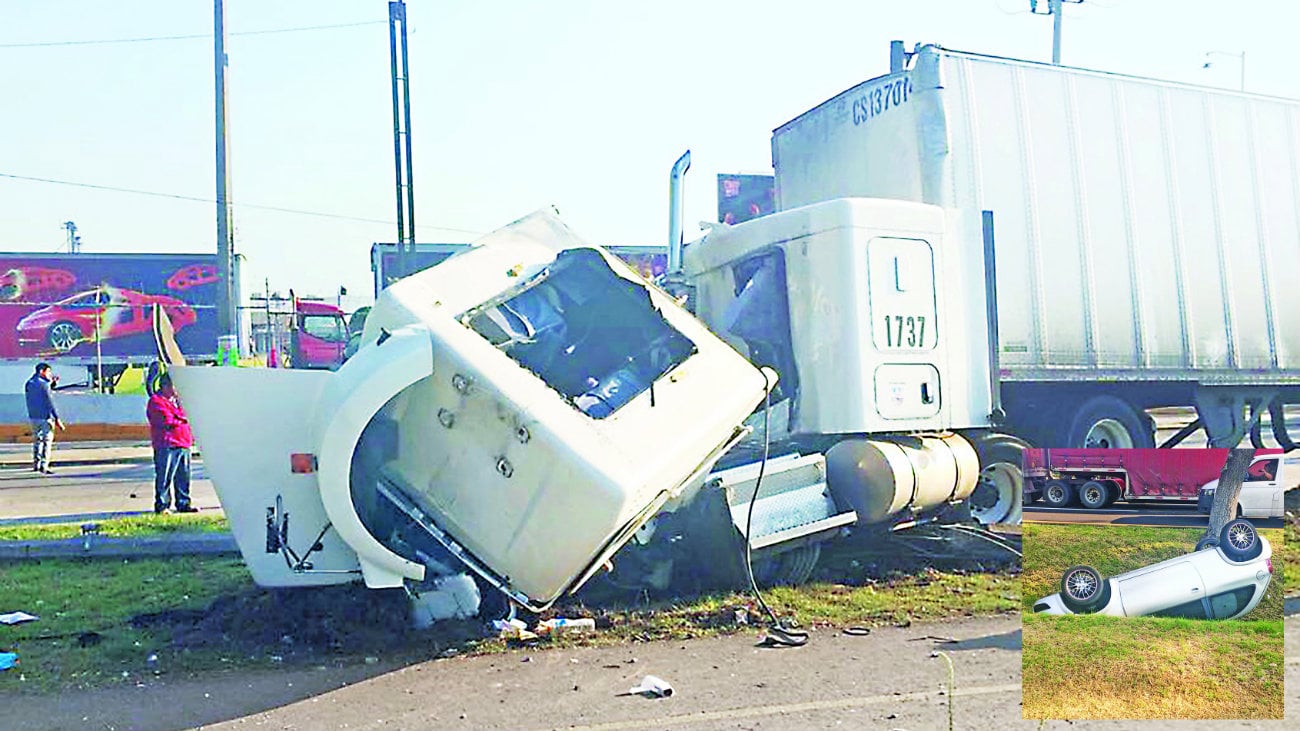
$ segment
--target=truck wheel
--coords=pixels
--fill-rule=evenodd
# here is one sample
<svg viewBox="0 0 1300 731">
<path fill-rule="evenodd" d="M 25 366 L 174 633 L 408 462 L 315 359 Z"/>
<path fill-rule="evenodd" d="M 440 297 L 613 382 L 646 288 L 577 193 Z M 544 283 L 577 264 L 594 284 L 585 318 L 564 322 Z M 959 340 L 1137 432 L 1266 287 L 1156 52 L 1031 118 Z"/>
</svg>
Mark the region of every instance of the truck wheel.
<svg viewBox="0 0 1300 731">
<path fill-rule="evenodd" d="M 1107 492 L 1107 497 L 1103 507 L 1110 507 L 1120 498 L 1121 494 L 1120 489 L 1112 482 L 1106 482 Z"/>
<path fill-rule="evenodd" d="M 1251 560 L 1259 556 L 1262 552 L 1262 544 L 1255 528 L 1248 520 L 1237 518 L 1225 524 L 1219 535 L 1219 549 L 1232 561 L 1241 562 Z"/>
<path fill-rule="evenodd" d="M 1076 613 L 1091 613 L 1102 607 L 1109 598 L 1109 585 L 1093 567 L 1080 565 L 1067 569 L 1062 576 L 1060 594 L 1065 605 Z"/>
<path fill-rule="evenodd" d="M 1023 454 L 1028 445 L 1013 436 L 997 434 L 989 434 L 974 440 L 981 470 L 977 484 L 968 501 L 972 517 L 979 522 L 988 525 L 999 523 L 1020 523 L 1026 485 L 1023 475 Z"/>
<path fill-rule="evenodd" d="M 1076 410 L 1065 440 L 1065 446 L 1080 448 L 1099 448 L 1118 449 L 1154 447 L 1154 430 L 1149 417 L 1121 399 L 1111 396 L 1097 396 L 1086 401 Z"/>
<path fill-rule="evenodd" d="M 753 568 L 755 581 L 763 588 L 778 585 L 798 586 L 806 582 L 810 577 L 822 552 L 820 543 L 813 543 L 766 558 L 754 561 Z"/>
<path fill-rule="evenodd" d="M 1109 494 L 1106 483 L 1094 480 L 1084 483 L 1078 490 L 1078 498 L 1081 505 L 1086 508 L 1094 510 L 1105 507 Z"/>
<path fill-rule="evenodd" d="M 74 323 L 66 321 L 60 321 L 51 326 L 47 333 L 47 341 L 50 347 L 60 353 L 65 353 L 71 350 L 84 339 L 80 330 Z"/>
<path fill-rule="evenodd" d="M 1053 480 L 1046 483 L 1043 490 L 1043 500 L 1048 506 L 1056 508 L 1066 507 L 1074 502 L 1075 494 L 1074 486 L 1062 480 Z"/>
</svg>

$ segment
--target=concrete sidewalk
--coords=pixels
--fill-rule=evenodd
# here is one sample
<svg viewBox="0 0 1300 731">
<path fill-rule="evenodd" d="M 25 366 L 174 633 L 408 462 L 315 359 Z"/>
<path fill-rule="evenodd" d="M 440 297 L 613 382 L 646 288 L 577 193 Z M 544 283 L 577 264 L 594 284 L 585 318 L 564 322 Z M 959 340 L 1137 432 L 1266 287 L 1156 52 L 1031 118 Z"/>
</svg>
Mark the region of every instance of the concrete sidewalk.
<svg viewBox="0 0 1300 731">
<path fill-rule="evenodd" d="M 60 443 L 56 432 L 55 444 L 51 456 L 51 467 L 143 463 L 152 462 L 152 449 L 148 442 L 129 441 L 95 442 L 76 442 Z M 29 470 L 32 460 L 30 442 L 24 443 L 0 443 L 0 469 L 20 468 Z"/>
</svg>

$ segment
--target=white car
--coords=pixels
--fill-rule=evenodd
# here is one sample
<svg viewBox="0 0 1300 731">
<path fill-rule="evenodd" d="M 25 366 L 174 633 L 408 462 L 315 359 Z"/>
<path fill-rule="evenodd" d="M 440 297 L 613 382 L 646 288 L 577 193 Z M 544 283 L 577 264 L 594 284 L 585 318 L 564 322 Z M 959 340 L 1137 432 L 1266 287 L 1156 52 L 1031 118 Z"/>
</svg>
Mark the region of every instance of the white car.
<svg viewBox="0 0 1300 731">
<path fill-rule="evenodd" d="M 1254 518 L 1264 518 L 1283 517 L 1284 511 L 1285 491 L 1300 487 L 1300 454 L 1294 453 L 1283 455 L 1274 454 L 1257 457 L 1250 465 L 1239 496 L 1237 517 Z M 1217 478 L 1203 486 L 1198 494 L 1198 508 L 1201 513 L 1209 514 L 1218 483 Z"/>
<path fill-rule="evenodd" d="M 1202 538 L 1194 552 L 1104 580 L 1092 566 L 1077 566 L 1067 569 L 1062 576 L 1060 592 L 1034 602 L 1034 612 L 1048 614 L 1100 614 L 1131 617 L 1149 615 L 1203 619 L 1229 619 L 1241 617 L 1254 609 L 1262 598 L 1272 578 L 1271 546 L 1246 519 L 1237 519 L 1225 524 L 1218 539 Z"/>
</svg>

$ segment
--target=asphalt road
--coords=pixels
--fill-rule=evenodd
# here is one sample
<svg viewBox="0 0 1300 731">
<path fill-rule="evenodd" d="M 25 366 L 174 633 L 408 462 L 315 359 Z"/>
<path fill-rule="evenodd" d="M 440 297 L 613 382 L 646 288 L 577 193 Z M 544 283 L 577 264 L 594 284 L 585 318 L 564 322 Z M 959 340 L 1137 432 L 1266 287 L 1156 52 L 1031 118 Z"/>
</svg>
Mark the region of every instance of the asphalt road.
<svg viewBox="0 0 1300 731">
<path fill-rule="evenodd" d="M 142 512 L 152 511 L 154 467 L 146 462 L 102 465 L 57 467 L 53 476 L 40 475 L 29 470 L 10 467 L 0 470 L 0 520 L 5 519 L 97 513 Z M 219 509 L 219 503 L 211 483 L 206 477 L 201 462 L 195 462 L 191 490 L 192 504 L 201 509 Z"/>
<path fill-rule="evenodd" d="M 433 660 L 400 668 L 366 667 L 371 677 L 358 677 L 357 670 L 301 669 L 224 676 L 198 681 L 164 679 L 154 685 L 61 695 L 57 704 L 44 697 L 0 696 L 4 727 L 13 731 L 84 728 L 155 731 L 196 726 L 221 731 L 256 727 L 282 729 L 730 729 L 945 728 L 948 718 L 947 664 L 932 652 L 943 649 L 953 659 L 956 681 L 953 707 L 958 728 L 1003 728 L 1020 723 L 1020 623 L 1017 615 L 878 629 L 861 638 L 831 630 L 815 631 L 808 646 L 796 649 L 756 648 L 757 630 L 734 636 L 600 648 L 517 650 L 498 655 Z M 676 691 L 671 697 L 656 699 L 627 694 L 647 673 L 666 679 Z"/>
<path fill-rule="evenodd" d="M 1091 510 L 1077 507 L 1051 508 L 1040 502 L 1025 506 L 1022 520 L 1026 522 L 1160 526 L 1187 527 L 1205 527 L 1209 517 L 1196 511 L 1195 505 L 1158 505 L 1134 507 L 1121 502 L 1113 507 L 1099 510 Z M 1282 528 L 1286 525 L 1281 518 L 1251 519 L 1252 523 L 1261 528 Z"/>
</svg>

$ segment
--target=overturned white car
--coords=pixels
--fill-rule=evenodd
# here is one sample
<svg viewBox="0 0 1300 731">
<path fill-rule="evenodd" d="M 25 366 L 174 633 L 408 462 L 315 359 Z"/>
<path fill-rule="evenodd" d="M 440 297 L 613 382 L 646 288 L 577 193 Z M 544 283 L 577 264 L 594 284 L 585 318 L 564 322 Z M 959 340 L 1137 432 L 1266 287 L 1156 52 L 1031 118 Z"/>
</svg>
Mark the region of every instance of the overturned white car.
<svg viewBox="0 0 1300 731">
<path fill-rule="evenodd" d="M 1061 592 L 1039 599 L 1033 606 L 1034 613 L 1055 614 L 1100 614 L 1131 617 L 1147 615 L 1201 619 L 1230 619 L 1242 617 L 1254 609 L 1263 597 L 1272 577 L 1271 546 L 1247 520 L 1239 519 L 1226 523 L 1217 540 L 1203 538 L 1194 552 L 1104 580 L 1091 566 L 1077 566 L 1066 569 L 1061 580 Z"/>
</svg>

